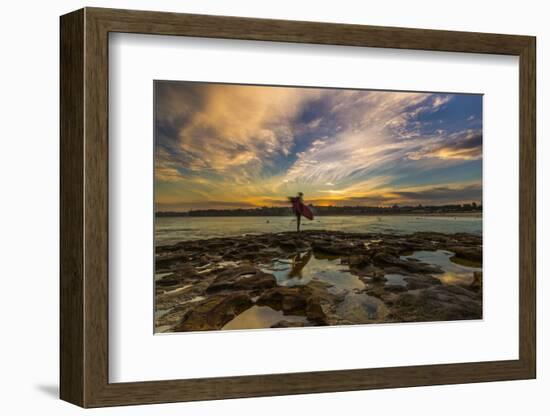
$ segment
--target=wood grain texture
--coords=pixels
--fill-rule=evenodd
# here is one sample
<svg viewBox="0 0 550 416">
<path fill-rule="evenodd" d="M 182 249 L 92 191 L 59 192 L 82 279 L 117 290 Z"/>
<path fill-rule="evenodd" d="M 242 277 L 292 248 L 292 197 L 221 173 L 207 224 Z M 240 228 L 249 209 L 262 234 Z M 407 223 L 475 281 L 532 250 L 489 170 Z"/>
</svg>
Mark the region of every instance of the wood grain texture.
<svg viewBox="0 0 550 416">
<path fill-rule="evenodd" d="M 533 37 L 520 54 L 520 102 L 519 106 L 520 122 L 520 142 L 519 146 L 520 158 L 520 205 L 519 209 L 520 217 L 519 230 L 520 234 L 519 283 L 519 295 L 520 315 L 519 319 L 520 359 L 529 370 L 532 377 L 536 378 L 536 216 L 536 41 Z"/>
<path fill-rule="evenodd" d="M 61 17 L 61 397 L 69 402 L 89 407 L 311 393 L 534 378 L 536 373 L 535 294 L 535 43 L 534 37 L 288 21 L 89 8 Z M 117 32 L 287 42 L 514 55 L 520 56 L 520 276 L 519 360 L 352 370 L 127 383 L 109 383 L 108 378 L 108 41 L 108 32 Z"/>
<path fill-rule="evenodd" d="M 84 54 L 86 65 L 84 69 L 85 89 L 85 109 L 84 152 L 85 165 L 84 180 L 85 188 L 84 205 L 85 253 L 84 257 L 85 317 L 84 327 L 86 336 L 85 351 L 86 374 L 85 379 L 85 405 L 95 402 L 108 380 L 108 226 L 108 46 L 108 33 L 100 28 L 100 22 L 86 14 L 85 50 Z"/>
<path fill-rule="evenodd" d="M 83 223 L 83 198 L 84 194 L 83 173 L 84 169 L 83 146 L 84 118 L 84 80 L 83 76 L 84 62 L 84 11 L 78 11 L 61 19 L 60 26 L 60 154 L 60 372 L 60 398 L 79 405 L 84 405 L 83 379 L 85 372 L 83 357 L 84 341 L 84 321 L 83 306 L 84 302 L 83 273 L 84 234 Z"/>
<path fill-rule="evenodd" d="M 107 30 L 113 32 L 137 33 L 214 38 L 238 39 L 354 46 L 362 46 L 405 49 L 434 50 L 442 51 L 518 55 L 529 42 L 529 37 L 497 34 L 401 28 L 344 24 L 331 24 L 325 23 L 218 16 L 92 8 L 85 10 Z"/>
</svg>

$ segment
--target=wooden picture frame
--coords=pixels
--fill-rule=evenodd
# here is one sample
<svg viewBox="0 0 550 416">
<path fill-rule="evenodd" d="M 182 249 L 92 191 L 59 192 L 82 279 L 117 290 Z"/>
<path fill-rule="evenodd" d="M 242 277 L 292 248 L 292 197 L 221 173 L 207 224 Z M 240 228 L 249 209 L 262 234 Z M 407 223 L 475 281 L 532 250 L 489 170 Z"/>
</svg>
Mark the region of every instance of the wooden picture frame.
<svg viewBox="0 0 550 416">
<path fill-rule="evenodd" d="M 62 399 L 83 407 L 92 407 L 312 393 L 536 378 L 535 277 L 536 229 L 535 134 L 536 122 L 535 37 L 523 36 L 322 23 L 92 8 L 85 8 L 60 17 L 61 57 L 61 155 L 60 338 L 60 395 Z M 348 370 L 124 383 L 110 383 L 108 377 L 108 67 L 108 36 L 110 32 L 305 43 L 509 55 L 519 56 L 520 171 L 519 334 L 519 359 L 515 360 Z"/>
</svg>

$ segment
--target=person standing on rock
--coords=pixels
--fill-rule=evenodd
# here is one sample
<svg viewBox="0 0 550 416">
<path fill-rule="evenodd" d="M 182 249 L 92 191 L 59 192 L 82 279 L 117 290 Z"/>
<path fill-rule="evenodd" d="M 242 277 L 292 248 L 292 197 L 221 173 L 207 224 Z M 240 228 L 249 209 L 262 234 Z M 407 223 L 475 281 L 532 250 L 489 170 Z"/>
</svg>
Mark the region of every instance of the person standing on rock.
<svg viewBox="0 0 550 416">
<path fill-rule="evenodd" d="M 301 218 L 302 215 L 308 219 L 312 221 L 314 217 L 312 212 L 308 206 L 304 204 L 303 199 L 303 192 L 298 192 L 297 196 L 293 197 L 289 197 L 289 201 L 291 202 L 292 206 L 293 213 L 295 214 L 297 222 L 297 232 L 300 232 Z"/>
</svg>

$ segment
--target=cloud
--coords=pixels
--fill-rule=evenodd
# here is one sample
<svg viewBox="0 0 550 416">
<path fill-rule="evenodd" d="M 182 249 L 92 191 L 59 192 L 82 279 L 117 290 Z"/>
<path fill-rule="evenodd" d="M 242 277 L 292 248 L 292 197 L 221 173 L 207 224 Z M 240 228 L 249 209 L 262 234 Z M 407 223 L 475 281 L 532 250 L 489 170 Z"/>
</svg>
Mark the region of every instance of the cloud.
<svg viewBox="0 0 550 416">
<path fill-rule="evenodd" d="M 156 203 L 156 211 L 186 211 L 196 209 L 224 209 L 255 208 L 254 204 L 243 202 L 230 202 L 226 201 L 204 200 L 199 200 L 195 201 L 183 201 L 167 203 Z"/>
<path fill-rule="evenodd" d="M 354 206 L 359 205 L 380 206 L 378 205 L 386 206 L 395 204 L 406 205 L 440 205 L 452 203 L 480 202 L 482 195 L 481 183 L 476 182 L 472 183 L 458 183 L 445 186 L 435 185 L 427 185 L 419 187 L 383 187 L 353 196 L 343 193 L 342 197 L 330 198 L 322 198 L 310 201 L 322 205 Z"/>
<path fill-rule="evenodd" d="M 298 153 L 296 163 L 288 170 L 285 180 L 308 183 L 317 182 L 337 182 L 353 176 L 382 174 L 409 154 L 416 148 L 437 142 L 440 138 L 431 134 L 427 135 L 421 132 L 422 124 L 415 120 L 421 114 L 428 112 L 434 113 L 451 101 L 452 96 L 423 93 L 413 93 L 366 91 L 345 91 L 333 95 L 330 99 L 333 114 L 337 108 L 336 123 L 347 127 L 334 133 L 331 138 L 319 142 L 315 142 L 305 151 Z"/>
<path fill-rule="evenodd" d="M 299 109 L 305 102 L 319 94 L 316 90 L 303 91 L 292 88 L 281 88 L 229 85 L 208 85 L 202 85 L 203 94 L 199 104 L 187 118 L 187 122 L 178 130 L 179 152 L 188 156 L 188 169 L 197 171 L 206 169 L 222 173 L 239 167 L 239 174 L 247 178 L 259 173 L 265 161 L 276 155 L 288 155 L 293 145 L 292 123 Z M 201 88 L 194 84 L 192 88 Z"/>
<path fill-rule="evenodd" d="M 156 201 L 165 204 L 177 204 L 183 210 L 189 204 L 194 207 L 203 201 L 205 206 L 213 206 L 211 201 L 250 205 L 287 204 L 285 197 L 302 190 L 309 200 L 329 202 L 354 201 L 359 204 L 373 204 L 407 200 L 414 201 L 413 189 L 398 188 L 403 180 L 420 172 L 440 171 L 481 159 L 481 129 L 471 130 L 464 114 L 460 116 L 460 96 L 449 94 L 415 93 L 378 91 L 251 86 L 179 82 L 155 83 L 155 179 L 157 186 Z M 456 198 L 462 198 L 461 190 L 432 178 L 432 195 L 425 194 L 423 198 L 436 197 L 437 188 L 456 192 Z M 461 177 L 447 178 L 445 182 L 460 183 Z M 481 120 L 481 114 L 474 113 Z"/>
<path fill-rule="evenodd" d="M 440 159 L 477 160 L 482 158 L 482 135 L 481 130 L 464 130 L 441 138 L 431 143 L 423 144 L 420 149 L 407 153 L 408 159 L 416 160 L 434 158 Z"/>
<path fill-rule="evenodd" d="M 481 184 L 478 183 L 459 186 L 432 186 L 418 189 L 406 190 L 397 190 L 392 193 L 398 198 L 396 199 L 406 202 L 411 202 L 435 203 L 433 204 L 461 201 L 480 201 L 482 194 Z"/>
<path fill-rule="evenodd" d="M 348 195 L 364 194 L 367 192 L 372 192 L 378 189 L 389 187 L 394 178 L 393 176 L 377 176 L 368 179 L 352 183 L 352 184 L 347 186 L 334 189 L 325 190 L 321 190 L 321 192 L 333 195 Z"/>
</svg>

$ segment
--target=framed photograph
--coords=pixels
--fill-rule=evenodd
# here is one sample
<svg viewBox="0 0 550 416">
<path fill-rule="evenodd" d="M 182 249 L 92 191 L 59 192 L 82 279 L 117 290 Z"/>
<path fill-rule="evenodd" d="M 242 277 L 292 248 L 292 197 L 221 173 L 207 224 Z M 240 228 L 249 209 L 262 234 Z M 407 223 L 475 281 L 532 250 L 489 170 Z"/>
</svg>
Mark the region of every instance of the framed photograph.
<svg viewBox="0 0 550 416">
<path fill-rule="evenodd" d="M 61 17 L 61 399 L 85 407 L 92 407 L 523 379 L 536 377 L 535 290 L 535 37 L 91 8 L 84 8 Z"/>
</svg>

